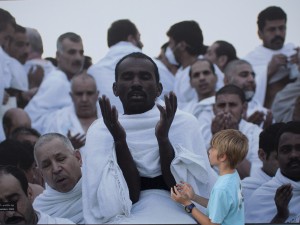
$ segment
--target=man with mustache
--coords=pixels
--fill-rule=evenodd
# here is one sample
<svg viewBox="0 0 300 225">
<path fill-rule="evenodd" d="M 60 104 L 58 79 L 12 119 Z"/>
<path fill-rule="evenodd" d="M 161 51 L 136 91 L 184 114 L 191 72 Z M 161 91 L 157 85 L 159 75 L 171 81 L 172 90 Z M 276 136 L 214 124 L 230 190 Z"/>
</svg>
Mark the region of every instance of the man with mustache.
<svg viewBox="0 0 300 225">
<path fill-rule="evenodd" d="M 29 115 L 32 121 L 32 127 L 39 131 L 43 135 L 46 129 L 47 121 L 52 116 L 50 114 L 65 107 L 72 105 L 72 100 L 69 94 L 71 87 L 70 81 L 74 75 L 80 73 L 82 70 L 84 58 L 83 52 L 84 53 L 82 40 L 80 36 L 71 32 L 61 34 L 57 41 L 57 49 L 56 56 L 58 64 L 56 69 L 52 71 L 47 79 L 43 80 L 36 95 L 33 97 L 25 108 L 25 110 Z"/>
<path fill-rule="evenodd" d="M 34 209 L 31 203 L 32 191 L 28 184 L 26 177 L 23 171 L 13 166 L 0 166 L 0 224 L 74 224 L 70 220 L 62 218 L 55 218 Z"/>
<path fill-rule="evenodd" d="M 82 200 L 81 157 L 79 150 L 75 150 L 67 137 L 57 133 L 47 133 L 49 134 L 42 135 L 35 144 L 34 155 L 37 165 L 41 172 L 46 183 L 46 187 L 43 193 L 36 198 L 33 203 L 34 208 L 55 217 L 67 218 L 75 223 L 83 224 Z"/>
<path fill-rule="evenodd" d="M 254 69 L 257 88 L 254 97 L 263 105 L 267 108 L 271 108 L 275 94 L 285 87 L 285 85 L 295 79 L 299 73 L 296 63 L 297 63 L 297 59 L 296 55 L 298 50 L 292 43 L 285 44 L 287 15 L 280 7 L 272 6 L 265 9 L 259 13 L 257 22 L 258 28 L 258 35 L 263 43 L 247 55 L 245 59 L 251 63 Z"/>
<path fill-rule="evenodd" d="M 162 224 L 187 223 L 197 223 L 190 215 L 186 213 L 181 205 L 172 201 L 169 190 L 179 181 L 187 179 L 191 181 L 191 185 L 207 197 L 216 179 L 216 175 L 210 166 L 202 135 L 196 118 L 177 109 L 177 100 L 174 93 L 165 96 L 165 102 L 157 99 L 162 91 L 162 86 L 159 80 L 159 74 L 157 66 L 151 58 L 140 52 L 136 52 L 125 56 L 117 63 L 115 70 L 115 81 L 113 85 L 113 93 L 120 98 L 124 109 L 124 115 L 119 115 L 115 106 L 111 106 L 109 99 L 105 95 L 100 98 L 102 117 L 94 122 L 88 130 L 85 148 L 83 152 L 83 181 L 82 194 L 84 219 L 87 224 L 112 223 Z"/>
<path fill-rule="evenodd" d="M 277 155 L 279 166 L 275 176 L 269 181 L 260 187 L 252 194 L 247 206 L 249 206 L 245 209 L 246 223 L 300 223 L 300 142 L 300 121 L 290 121 L 282 126 L 277 133 L 275 146 L 277 150 Z"/>
</svg>

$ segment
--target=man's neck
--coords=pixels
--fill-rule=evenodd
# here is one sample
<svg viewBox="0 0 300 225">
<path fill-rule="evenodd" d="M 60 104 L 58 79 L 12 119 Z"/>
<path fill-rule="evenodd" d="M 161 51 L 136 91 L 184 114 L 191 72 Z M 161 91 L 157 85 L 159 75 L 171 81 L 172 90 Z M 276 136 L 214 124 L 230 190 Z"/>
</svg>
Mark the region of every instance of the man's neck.
<svg viewBox="0 0 300 225">
<path fill-rule="evenodd" d="M 192 65 L 197 59 L 198 57 L 194 55 L 186 54 L 182 57 L 181 61 L 181 65 L 183 69 L 187 67 L 188 66 Z"/>
<path fill-rule="evenodd" d="M 82 118 L 78 117 L 78 118 L 83 129 L 85 133 L 86 133 L 91 124 L 97 119 L 97 115 L 92 116 L 87 118 L 80 117 Z"/>
</svg>

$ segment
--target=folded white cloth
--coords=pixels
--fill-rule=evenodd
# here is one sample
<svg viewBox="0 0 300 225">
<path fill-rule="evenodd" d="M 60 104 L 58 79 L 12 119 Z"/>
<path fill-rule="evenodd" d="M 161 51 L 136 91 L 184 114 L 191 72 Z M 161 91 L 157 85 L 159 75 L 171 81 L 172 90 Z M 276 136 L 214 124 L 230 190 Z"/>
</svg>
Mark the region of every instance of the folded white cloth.
<svg viewBox="0 0 300 225">
<path fill-rule="evenodd" d="M 43 193 L 36 197 L 33 203 L 34 208 L 42 212 L 54 217 L 66 218 L 78 224 L 83 224 L 84 222 L 83 216 L 82 201 L 82 177 L 72 190 L 66 193 L 62 193 L 55 190 L 50 187 L 51 186 L 46 185 L 46 188 Z"/>
<path fill-rule="evenodd" d="M 299 223 L 300 219 L 300 181 L 297 182 L 289 179 L 281 174 L 280 168 L 278 169 L 276 175 L 269 181 L 265 183 L 255 191 L 252 195 L 245 211 L 246 223 L 270 223 L 271 221 L 277 213 L 277 210 L 274 199 L 276 191 L 281 185 L 290 183 L 293 188 L 293 195 L 290 201 L 288 206 L 289 210 L 289 216 L 285 223 Z"/>
<path fill-rule="evenodd" d="M 267 85 L 267 71 L 268 65 L 272 58 L 276 54 L 283 54 L 289 57 L 290 56 L 296 53 L 295 49 L 295 45 L 291 43 L 288 43 L 278 50 L 274 50 L 266 48 L 261 44 L 243 58 L 248 61 L 252 66 L 255 73 L 256 89 L 255 95 L 252 97 L 259 101 L 262 106 L 264 103 Z M 269 84 L 280 80 L 286 76 L 288 76 L 290 72 L 290 67 L 281 67 L 275 75 L 269 80 Z"/>
<path fill-rule="evenodd" d="M 250 199 L 253 192 L 257 189 L 263 184 L 272 179 L 272 177 L 271 177 L 264 172 L 261 168 L 256 168 L 253 172 L 250 177 L 248 177 L 244 178 L 241 182 L 242 186 L 242 191 L 244 199 L 245 209 L 247 206 L 248 202 Z"/>
<path fill-rule="evenodd" d="M 60 70 L 55 69 L 50 73 L 48 78 L 43 81 L 40 86 L 38 91 L 30 101 L 24 109 L 30 117 L 32 122 L 32 127 L 36 129 L 41 133 L 44 134 L 46 129 L 47 122 L 48 118 L 51 122 L 51 116 L 48 116 L 57 110 L 61 109 L 65 107 L 73 105 L 72 100 L 69 93 L 71 90 L 71 86 L 69 81 L 65 73 Z"/>
<path fill-rule="evenodd" d="M 130 220 L 134 221 L 134 212 L 132 204 L 130 200 L 127 184 L 117 163 L 113 139 L 106 127 L 101 118 L 94 122 L 88 131 L 86 141 L 86 149 L 83 153 L 83 204 L 85 223 L 122 223 Z M 195 192 L 203 194 L 207 198 L 216 179 L 216 175 L 210 166 L 203 139 L 196 118 L 177 109 L 177 111 L 169 133 L 169 137 L 175 151 L 175 157 L 171 165 L 171 170 L 177 182 L 181 180 L 190 182 L 197 185 Z M 160 113 L 156 106 L 151 110 L 141 114 L 131 115 L 120 115 L 119 120 L 126 132 L 126 137 L 128 145 L 141 177 L 155 177 L 161 175 L 161 171 L 159 151 L 156 137 L 155 136 L 155 127 L 160 118 Z M 164 199 L 159 199 L 152 204 L 150 201 L 144 212 L 150 216 L 146 217 L 142 221 L 138 220 L 139 223 L 148 223 L 157 219 L 153 213 L 159 209 L 163 212 L 169 210 L 162 206 L 166 205 Z M 136 204 L 140 204 L 143 199 L 143 194 L 140 199 Z M 185 211 L 178 211 L 179 214 L 185 215 Z M 174 219 L 170 219 L 168 223 L 174 223 Z M 184 215 L 182 223 L 187 222 Z M 197 173 L 197 177 L 194 177 L 196 168 Z M 190 154 L 185 154 L 187 150 Z M 174 201 L 172 205 L 177 205 Z M 176 223 L 181 223 L 180 219 Z"/>
<path fill-rule="evenodd" d="M 63 218 L 52 217 L 44 213 L 37 210 L 35 210 L 36 215 L 37 213 L 38 220 L 37 224 L 76 224 L 71 221 L 67 219 Z"/>
</svg>

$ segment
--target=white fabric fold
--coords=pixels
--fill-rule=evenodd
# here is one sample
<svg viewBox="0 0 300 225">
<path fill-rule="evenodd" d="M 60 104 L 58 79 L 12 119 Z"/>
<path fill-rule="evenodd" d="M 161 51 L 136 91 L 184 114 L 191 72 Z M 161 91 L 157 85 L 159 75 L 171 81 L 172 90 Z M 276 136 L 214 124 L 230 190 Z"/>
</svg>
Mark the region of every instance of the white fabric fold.
<svg viewBox="0 0 300 225">
<path fill-rule="evenodd" d="M 52 217 L 44 213 L 37 210 L 34 212 L 36 212 L 38 219 L 37 225 L 38 224 L 76 224 L 71 221 L 67 219 L 63 218 Z"/>
<path fill-rule="evenodd" d="M 36 129 L 41 133 L 44 134 L 47 126 L 47 122 L 48 118 L 51 122 L 51 116 L 48 116 L 57 110 L 61 109 L 65 107 L 70 106 L 73 104 L 69 93 L 71 89 L 71 86 L 66 74 L 59 70 L 55 69 L 50 73 L 48 78 L 43 81 L 40 86 L 38 91 L 30 101 L 24 109 L 30 117 L 32 122 L 32 127 Z"/>
<path fill-rule="evenodd" d="M 267 84 L 267 72 L 268 65 L 271 60 L 273 55 L 278 54 L 283 54 L 289 57 L 290 56 L 296 53 L 295 50 L 295 44 L 289 43 L 285 45 L 279 50 L 273 50 L 266 48 L 262 45 L 256 47 L 253 51 L 246 55 L 244 59 L 248 61 L 252 66 L 255 73 L 256 91 L 254 97 L 262 106 L 264 103 L 266 92 L 267 85 L 269 82 L 269 84 L 280 80 L 286 76 L 288 76 L 291 70 L 287 67 L 281 67 L 276 74 L 275 73 Z"/>
<path fill-rule="evenodd" d="M 289 216 L 285 223 L 299 223 L 300 219 L 300 181 L 297 182 L 289 179 L 283 175 L 278 168 L 276 175 L 269 181 L 265 183 L 253 193 L 245 211 L 246 223 L 270 223 L 276 214 L 277 210 L 274 199 L 276 191 L 281 185 L 290 183 L 293 188 L 293 195 L 290 201 L 288 206 L 289 210 Z"/>
<path fill-rule="evenodd" d="M 46 185 L 46 189 L 38 196 L 36 198 L 33 203 L 34 208 L 42 212 L 54 217 L 66 218 L 78 224 L 84 224 L 82 204 L 82 177 L 72 190 L 66 193 L 62 193 L 55 190 L 50 187 L 51 186 Z"/>
<path fill-rule="evenodd" d="M 84 217 L 86 223 L 125 223 L 129 221 L 134 221 L 134 213 L 130 199 L 127 184 L 117 163 L 112 136 L 107 129 L 101 118 L 92 124 L 87 133 L 86 146 L 83 156 L 83 199 Z M 193 183 L 191 179 L 202 179 L 194 182 L 202 192 L 205 192 L 207 198 L 216 179 L 216 175 L 210 166 L 208 159 L 207 154 L 197 120 L 193 116 L 178 110 L 177 111 L 169 133 L 169 137 L 172 144 L 177 150 L 179 145 L 184 151 L 175 150 L 176 156 L 172 163 L 172 172 L 176 174 L 177 183 L 181 180 L 187 180 Z M 160 113 L 156 106 L 151 110 L 143 114 L 129 115 L 120 115 L 119 120 L 126 132 L 127 143 L 141 176 L 148 177 L 155 177 L 161 174 L 158 145 L 155 135 L 155 127 L 160 118 Z M 197 168 L 202 168 L 199 172 L 206 169 L 206 176 L 198 176 L 193 178 L 193 173 L 182 174 L 177 168 L 185 163 L 190 164 L 190 168 L 194 168 L 192 163 L 187 162 L 200 163 Z M 152 214 L 160 204 L 158 200 L 153 206 L 153 211 L 149 212 L 150 206 L 144 209 L 146 214 L 151 215 L 151 218 L 145 218 L 138 223 L 149 223 L 154 214 Z M 179 158 L 185 151 L 189 151 L 191 155 L 185 159 L 179 160 Z M 143 194 L 141 196 L 138 204 L 143 202 Z M 177 211 L 177 214 L 181 212 L 185 215 L 185 211 Z M 198 160 L 190 160 L 193 158 L 198 158 Z M 159 210 L 164 211 L 163 207 Z M 175 202 L 172 203 L 176 206 Z"/>
<path fill-rule="evenodd" d="M 248 177 L 244 178 L 241 182 L 242 186 L 242 190 L 244 199 L 245 207 L 247 207 L 248 202 L 251 197 L 251 196 L 256 189 L 257 189 L 263 184 L 268 181 L 272 179 L 272 177 L 271 177 L 264 172 L 261 168 L 256 168 L 253 172 L 250 177 Z"/>
</svg>

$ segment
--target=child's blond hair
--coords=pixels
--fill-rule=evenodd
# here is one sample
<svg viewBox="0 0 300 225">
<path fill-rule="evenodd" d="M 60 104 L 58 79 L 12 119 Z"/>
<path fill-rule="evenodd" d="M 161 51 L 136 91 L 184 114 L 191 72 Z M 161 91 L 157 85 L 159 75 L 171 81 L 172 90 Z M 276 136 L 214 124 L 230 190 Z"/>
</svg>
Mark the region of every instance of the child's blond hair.
<svg viewBox="0 0 300 225">
<path fill-rule="evenodd" d="M 211 147 L 215 148 L 218 152 L 217 156 L 218 158 L 224 154 L 228 157 L 227 158 L 229 165 L 231 169 L 235 169 L 238 163 L 239 163 L 246 157 L 248 150 L 248 140 L 246 136 L 244 134 L 237 130 L 231 129 L 227 129 L 218 132 L 212 137 L 211 142 Z"/>
</svg>

